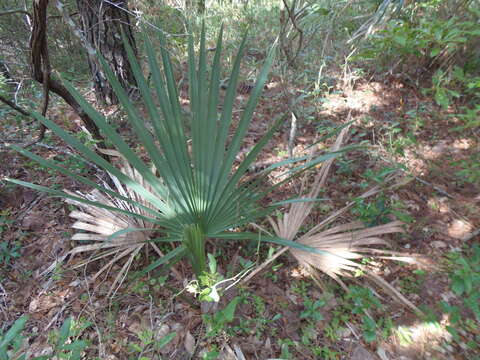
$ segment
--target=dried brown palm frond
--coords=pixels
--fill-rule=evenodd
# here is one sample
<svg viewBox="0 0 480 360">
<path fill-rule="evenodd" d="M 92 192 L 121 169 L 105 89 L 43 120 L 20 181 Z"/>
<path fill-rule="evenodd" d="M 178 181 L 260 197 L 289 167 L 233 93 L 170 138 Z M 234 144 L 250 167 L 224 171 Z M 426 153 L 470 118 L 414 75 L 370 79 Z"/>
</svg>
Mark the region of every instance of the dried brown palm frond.
<svg viewBox="0 0 480 360">
<path fill-rule="evenodd" d="M 317 271 L 321 271 L 336 280 L 344 289 L 348 290 L 346 286 L 341 279 L 343 277 L 352 278 L 361 273 L 381 287 L 390 295 L 414 310 L 418 310 L 410 301 L 403 296 L 393 287 L 376 274 L 373 270 L 359 261 L 365 258 L 378 258 L 411 262 L 416 262 L 415 256 L 409 256 L 385 249 L 379 249 L 375 246 L 390 247 L 389 242 L 379 237 L 383 235 L 403 232 L 402 223 L 397 221 L 386 224 L 368 228 L 364 228 L 363 224 L 356 222 L 341 225 L 306 236 L 302 236 L 296 241 L 326 253 L 322 254 L 307 252 L 298 249 L 290 248 L 290 252 L 302 265 L 308 269 L 313 276 L 317 276 Z"/>
<path fill-rule="evenodd" d="M 67 255 L 90 252 L 91 256 L 73 267 L 77 268 L 106 257 L 112 258 L 89 280 L 94 280 L 118 261 L 127 258 L 111 286 L 110 292 L 118 285 L 122 283 L 136 255 L 148 244 L 152 247 L 158 255 L 163 256 L 162 251 L 152 242 L 148 242 L 155 223 L 107 209 L 70 199 L 65 199 L 66 202 L 76 207 L 69 215 L 77 221 L 71 227 L 82 231 L 74 234 L 70 240 L 77 242 L 89 242 L 88 244 L 75 246 Z M 102 184 L 106 189 L 113 190 L 124 197 L 135 201 L 130 203 L 121 199 L 108 196 L 95 189 L 87 195 L 79 192 L 74 194 L 65 189 L 65 192 L 90 201 L 141 215 L 148 216 L 145 210 L 132 204 L 137 203 L 147 207 L 152 207 L 149 203 L 140 197 L 136 193 L 120 183 L 116 177 L 109 174 L 115 189 L 111 188 L 107 183 Z M 122 162 L 121 172 L 143 186 L 148 190 L 152 190 L 141 174 L 130 166 L 128 162 L 117 152 L 112 150 L 101 150 L 107 155 L 120 157 Z"/>
<path fill-rule="evenodd" d="M 353 222 L 336 226 L 326 229 L 328 225 L 336 220 L 354 204 L 353 202 L 332 214 L 305 234 L 298 236 L 299 231 L 312 210 L 314 203 L 310 202 L 291 203 L 289 210 L 280 218 L 276 220 L 270 219 L 271 224 L 277 236 L 281 237 L 318 250 L 318 252 L 308 252 L 298 248 L 288 247 L 293 256 L 316 278 L 319 271 L 329 275 L 347 289 L 341 278 L 346 277 L 353 277 L 361 273 L 379 285 L 392 296 L 414 310 L 419 310 L 394 288 L 361 262 L 365 257 L 384 258 L 404 261 L 415 262 L 415 256 L 408 256 L 384 249 L 390 246 L 388 242 L 380 237 L 385 234 L 398 233 L 403 231 L 401 222 L 396 221 L 383 225 L 366 228 L 359 222 Z M 316 198 L 326 182 L 334 158 L 324 162 L 315 178 L 306 197 L 310 198 Z M 330 151 L 339 151 L 347 135 L 348 128 L 344 128 Z M 380 187 L 374 187 L 359 197 L 364 198 L 374 195 L 380 191 Z M 306 181 L 304 181 L 300 193 L 304 193 Z M 285 247 L 281 252 L 287 251 Z"/>
<path fill-rule="evenodd" d="M 293 240 L 296 236 L 300 228 L 316 203 L 307 201 L 305 202 L 296 202 L 291 204 L 290 209 L 283 217 L 278 219 L 277 224 L 272 220 L 270 221 L 275 231 L 278 236 L 288 240 Z M 327 179 L 328 173 L 335 158 L 331 158 L 323 163 L 318 173 L 315 178 L 307 197 L 311 199 L 315 199 L 324 185 Z M 340 133 L 331 149 L 332 152 L 339 151 L 344 140 L 347 135 L 349 127 L 345 127 Z M 306 186 L 306 178 L 305 176 L 299 193 L 302 194 Z"/>
</svg>

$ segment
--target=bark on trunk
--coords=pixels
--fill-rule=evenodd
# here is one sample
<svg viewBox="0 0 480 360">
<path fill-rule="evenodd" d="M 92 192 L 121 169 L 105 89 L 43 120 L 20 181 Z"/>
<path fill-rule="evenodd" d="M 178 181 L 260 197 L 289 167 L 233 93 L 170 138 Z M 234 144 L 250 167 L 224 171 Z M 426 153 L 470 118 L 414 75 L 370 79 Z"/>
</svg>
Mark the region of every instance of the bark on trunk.
<svg viewBox="0 0 480 360">
<path fill-rule="evenodd" d="M 136 84 L 132 70 L 128 61 L 124 44 L 122 38 L 122 30 L 130 45 L 136 54 L 136 46 L 132 32 L 128 10 L 128 0 L 77 0 L 78 11 L 81 17 L 81 22 L 82 28 L 86 41 L 102 55 L 112 70 L 116 75 L 123 87 L 128 92 L 135 90 Z M 105 102 L 107 104 L 116 104 L 118 101 L 97 59 L 97 55 L 89 51 L 88 54 L 88 60 L 91 73 L 93 77 L 94 87 L 98 100 Z"/>
<path fill-rule="evenodd" d="M 75 111 L 80 117 L 89 131 L 95 139 L 100 140 L 99 146 L 104 147 L 103 140 L 98 128 L 94 122 L 83 110 L 79 104 L 63 85 L 62 83 L 55 79 L 50 77 L 50 69 L 47 46 L 47 14 L 48 0 L 33 0 L 33 17 L 32 32 L 30 42 L 31 55 L 30 60 L 32 76 L 38 82 L 44 84 L 44 90 L 52 91 L 64 99 Z"/>
</svg>

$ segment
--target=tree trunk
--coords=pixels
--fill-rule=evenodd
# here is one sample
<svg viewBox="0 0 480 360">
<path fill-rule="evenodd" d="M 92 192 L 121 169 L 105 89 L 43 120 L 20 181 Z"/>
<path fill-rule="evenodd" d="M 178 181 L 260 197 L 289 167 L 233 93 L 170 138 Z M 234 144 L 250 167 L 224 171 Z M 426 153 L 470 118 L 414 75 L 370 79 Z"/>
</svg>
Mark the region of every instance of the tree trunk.
<svg viewBox="0 0 480 360">
<path fill-rule="evenodd" d="M 206 5 L 205 4 L 206 0 L 198 0 L 198 12 L 199 14 L 203 14 L 205 13 L 205 9 Z"/>
<path fill-rule="evenodd" d="M 132 70 L 128 61 L 125 47 L 122 38 L 122 30 L 126 39 L 136 54 L 137 52 L 130 22 L 128 6 L 128 0 L 109 0 L 108 2 L 104 0 L 77 0 L 78 11 L 81 17 L 81 22 L 82 28 L 86 41 L 104 57 L 111 70 L 113 71 L 125 90 L 129 93 L 135 89 L 136 83 Z M 106 79 L 105 73 L 100 66 L 96 54 L 88 50 L 88 61 L 93 79 L 95 92 L 98 100 L 110 105 L 118 102 L 112 88 Z"/>
<path fill-rule="evenodd" d="M 99 130 L 95 123 L 83 110 L 80 105 L 64 86 L 61 82 L 51 77 L 50 61 L 48 57 L 47 34 L 47 14 L 48 0 L 33 0 L 33 12 L 32 31 L 30 39 L 30 61 L 32 76 L 35 80 L 44 85 L 44 93 L 48 96 L 48 91 L 52 91 L 64 99 L 75 111 L 83 121 L 86 127 L 95 139 L 99 140 L 99 146 L 104 148 L 103 138 L 100 134 Z M 46 108 L 48 104 L 48 98 L 45 97 L 42 113 L 46 113 Z"/>
</svg>

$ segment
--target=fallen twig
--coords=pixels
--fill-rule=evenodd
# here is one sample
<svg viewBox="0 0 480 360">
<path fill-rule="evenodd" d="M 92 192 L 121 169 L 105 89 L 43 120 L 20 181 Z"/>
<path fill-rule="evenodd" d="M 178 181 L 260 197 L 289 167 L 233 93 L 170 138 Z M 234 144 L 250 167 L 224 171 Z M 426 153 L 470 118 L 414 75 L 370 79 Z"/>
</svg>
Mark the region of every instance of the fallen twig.
<svg viewBox="0 0 480 360">
<path fill-rule="evenodd" d="M 32 115 L 28 111 L 22 108 L 13 102 L 0 95 L 0 101 L 11 107 L 13 109 L 25 116 L 26 116 L 30 117 Z"/>
<path fill-rule="evenodd" d="M 453 196 L 444 190 L 437 186 L 433 184 L 414 175 L 410 175 L 412 176 L 418 181 L 423 184 L 431 187 L 436 191 L 441 194 L 452 199 L 455 199 L 454 196 Z M 401 169 L 401 170 L 409 175 L 405 170 Z"/>
</svg>

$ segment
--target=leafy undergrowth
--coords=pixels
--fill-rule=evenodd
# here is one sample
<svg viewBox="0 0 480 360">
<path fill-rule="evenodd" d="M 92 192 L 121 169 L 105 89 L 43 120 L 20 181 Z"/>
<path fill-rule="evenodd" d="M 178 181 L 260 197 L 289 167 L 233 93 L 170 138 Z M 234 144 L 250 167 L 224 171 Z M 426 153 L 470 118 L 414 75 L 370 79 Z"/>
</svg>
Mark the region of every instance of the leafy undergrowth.
<svg viewBox="0 0 480 360">
<path fill-rule="evenodd" d="M 433 266 L 423 269 L 398 263 L 380 265 L 380 274 L 425 313 L 414 314 L 375 288 L 365 287 L 360 277 L 345 290 L 323 277 L 321 289 L 287 256 L 280 257 L 262 273 L 227 292 L 218 304 L 200 303 L 186 290 L 186 284 L 167 273 L 153 273 L 140 278 L 136 276 L 148 260 L 149 253 L 140 254 L 125 283 L 110 299 L 107 295 L 121 263 L 87 287 L 87 280 L 103 265 L 97 264 L 75 271 L 68 268 L 82 260 L 79 255 L 56 267 L 53 274 L 43 275 L 42 271 L 69 250 L 71 232 L 68 206 L 60 199 L 47 197 L 27 189 L 2 184 L 2 210 L 0 214 L 0 253 L 1 269 L 0 306 L 4 333 L 21 314 L 30 314 L 23 331 L 24 346 L 36 356 L 62 351 L 65 358 L 74 358 L 72 349 L 60 347 L 58 340 L 64 320 L 72 316 L 71 330 L 64 343 L 82 345 L 81 357 L 87 359 L 180 359 L 190 356 L 203 359 L 279 358 L 286 359 L 396 359 L 401 357 L 413 359 L 472 359 L 479 350 L 480 334 L 479 287 L 480 250 L 472 245 L 477 242 L 480 223 L 479 170 L 476 165 L 479 147 L 478 139 L 468 130 L 453 132 L 449 130 L 459 121 L 425 97 L 395 81 L 385 83 L 360 82 L 351 90 L 335 88 L 323 95 L 321 103 L 314 96 L 302 99 L 304 112 L 297 132 L 294 153 L 299 153 L 321 133 L 344 122 L 350 112 L 354 123 L 350 143 L 365 142 L 366 148 L 346 154 L 335 163 L 334 174 L 309 221 L 314 224 L 330 212 L 341 207 L 369 184 L 381 183 L 394 171 L 402 173 L 403 185 L 383 192 L 371 200 L 356 199 L 351 213 L 344 220 L 359 219 L 370 226 L 396 219 L 406 222 L 406 233 L 390 238 L 397 250 L 428 255 Z M 230 277 L 271 256 L 275 248 L 246 242 L 241 248 L 225 243 L 209 246 L 208 252 L 215 255 L 218 272 Z M 82 188 L 72 180 L 49 172 L 11 152 L 2 152 L 1 175 L 72 190 Z M 245 145 L 246 150 L 257 141 L 274 115 L 288 110 L 283 92 L 278 89 L 279 80 L 272 77 L 257 111 Z M 72 151 L 48 136 L 44 145 L 34 148 L 40 155 L 73 164 L 79 173 L 96 174 L 96 168 L 72 159 Z M 259 161 L 258 167 L 287 157 L 287 123 L 270 144 L 266 156 Z M 69 114 L 58 110 L 57 120 L 71 130 L 78 131 L 78 122 L 67 122 Z M 191 273 L 185 264 L 178 264 L 177 271 L 183 275 Z M 284 194 L 294 193 L 292 189 L 284 188 Z"/>
</svg>

